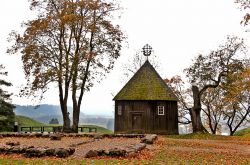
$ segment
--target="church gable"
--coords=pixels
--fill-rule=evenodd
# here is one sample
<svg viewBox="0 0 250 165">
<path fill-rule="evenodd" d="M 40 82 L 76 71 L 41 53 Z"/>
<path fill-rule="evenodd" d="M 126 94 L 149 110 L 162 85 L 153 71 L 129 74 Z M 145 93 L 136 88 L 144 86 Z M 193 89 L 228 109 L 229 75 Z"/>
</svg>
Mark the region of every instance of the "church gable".
<svg viewBox="0 0 250 165">
<path fill-rule="evenodd" d="M 135 74 L 113 99 L 116 100 L 162 100 L 177 101 L 177 99 L 173 92 L 171 90 L 159 75 L 153 67 L 149 62 L 148 59 Z"/>
</svg>

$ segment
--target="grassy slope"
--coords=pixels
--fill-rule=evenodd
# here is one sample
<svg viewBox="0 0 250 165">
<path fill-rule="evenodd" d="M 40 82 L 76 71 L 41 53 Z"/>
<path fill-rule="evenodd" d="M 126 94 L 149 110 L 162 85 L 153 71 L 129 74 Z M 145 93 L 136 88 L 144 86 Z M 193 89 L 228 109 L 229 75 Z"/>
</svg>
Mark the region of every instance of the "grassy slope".
<svg viewBox="0 0 250 165">
<path fill-rule="evenodd" d="M 28 117 L 22 116 L 18 116 L 18 114 L 15 118 L 15 122 L 16 120 L 20 126 L 40 126 L 44 125 L 44 124 L 37 121 Z"/>
<path fill-rule="evenodd" d="M 218 140 L 223 139 L 228 136 L 219 135 L 215 135 L 208 133 L 191 133 L 189 134 L 173 135 L 167 135 L 166 137 L 170 138 L 179 139 L 203 139 Z"/>
<path fill-rule="evenodd" d="M 99 133 L 110 134 L 114 132 L 110 130 L 100 126 L 94 125 L 82 125 L 80 126 L 92 127 L 96 127 L 97 128 L 97 132 Z"/>
<path fill-rule="evenodd" d="M 235 132 L 236 137 L 237 136 L 241 136 L 250 135 L 250 127 L 243 129 Z"/>
</svg>

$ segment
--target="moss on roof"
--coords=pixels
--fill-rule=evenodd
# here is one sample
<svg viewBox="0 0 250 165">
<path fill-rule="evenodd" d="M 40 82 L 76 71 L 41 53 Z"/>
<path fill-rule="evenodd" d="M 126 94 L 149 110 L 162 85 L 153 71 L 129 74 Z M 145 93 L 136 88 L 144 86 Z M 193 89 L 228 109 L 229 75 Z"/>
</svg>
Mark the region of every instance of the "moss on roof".
<svg viewBox="0 0 250 165">
<path fill-rule="evenodd" d="M 146 61 L 130 80 L 127 83 L 114 98 L 114 100 L 170 100 L 177 101 L 177 98 L 172 91 L 163 80 L 159 75 L 154 68 L 149 62 L 150 61 Z"/>
</svg>

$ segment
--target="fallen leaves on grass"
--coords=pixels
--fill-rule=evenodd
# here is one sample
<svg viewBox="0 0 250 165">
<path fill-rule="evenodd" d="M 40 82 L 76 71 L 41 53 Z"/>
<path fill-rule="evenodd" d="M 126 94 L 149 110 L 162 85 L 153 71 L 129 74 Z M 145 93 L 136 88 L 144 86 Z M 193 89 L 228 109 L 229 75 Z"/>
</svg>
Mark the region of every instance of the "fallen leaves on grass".
<svg viewBox="0 0 250 165">
<path fill-rule="evenodd" d="M 156 160 L 160 161 L 164 161 L 168 160 L 170 162 L 188 164 L 192 163 L 197 164 L 243 164 L 250 164 L 250 151 L 248 146 L 250 141 L 245 138 L 237 137 L 226 137 L 212 138 L 217 140 L 193 139 L 175 139 L 167 137 L 163 138 L 164 140 L 162 147 Z"/>
</svg>

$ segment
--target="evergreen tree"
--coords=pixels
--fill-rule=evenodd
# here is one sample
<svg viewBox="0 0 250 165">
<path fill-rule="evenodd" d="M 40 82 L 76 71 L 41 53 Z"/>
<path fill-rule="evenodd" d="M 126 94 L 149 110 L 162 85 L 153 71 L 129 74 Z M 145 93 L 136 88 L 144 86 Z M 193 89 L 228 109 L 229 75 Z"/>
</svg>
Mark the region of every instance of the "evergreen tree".
<svg viewBox="0 0 250 165">
<path fill-rule="evenodd" d="M 59 122 L 57 118 L 52 118 L 49 123 L 50 124 L 59 124 Z"/>
<path fill-rule="evenodd" d="M 4 87 L 2 86 L 7 86 L 7 87 L 12 85 L 12 84 L 0 78 L 0 131 L 9 131 L 13 130 L 14 122 L 15 115 L 14 114 L 13 110 L 14 106 L 10 103 L 11 99 L 10 98 L 11 94 L 10 94 L 2 88 Z M 4 69 L 3 65 L 0 65 L 0 76 L 7 76 L 7 72 L 2 71 L 2 69 Z"/>
</svg>

